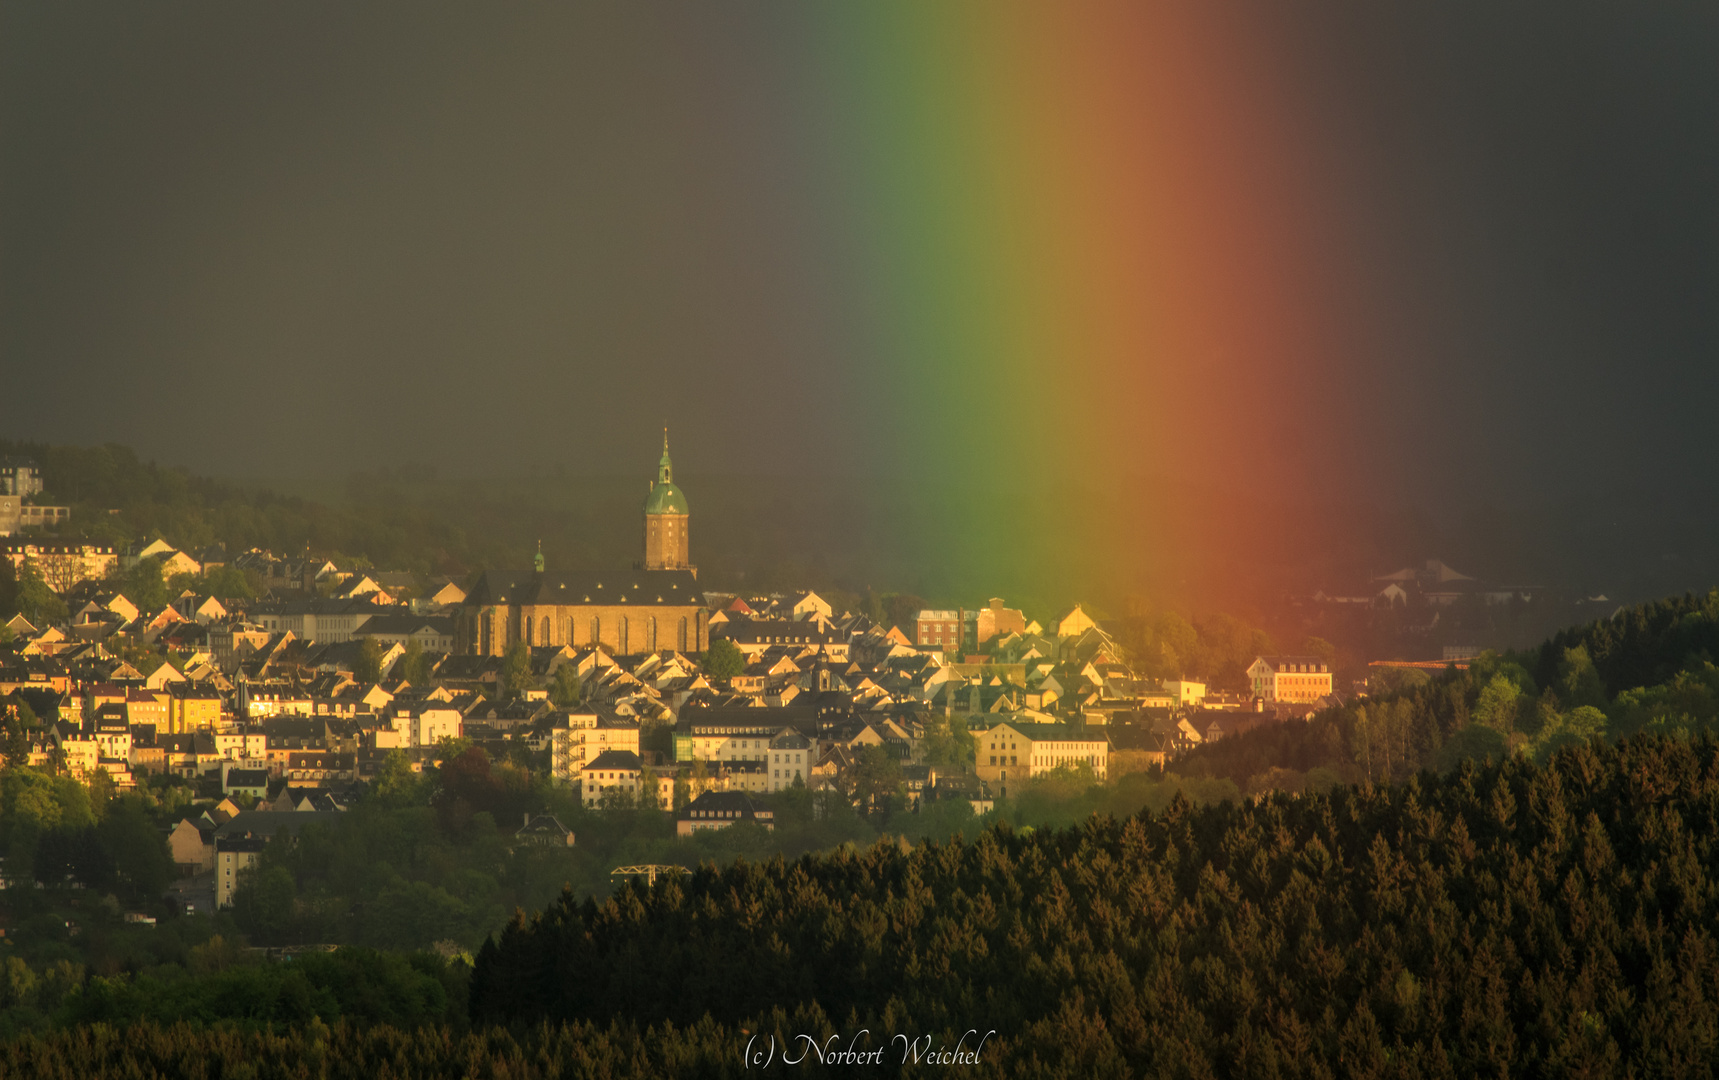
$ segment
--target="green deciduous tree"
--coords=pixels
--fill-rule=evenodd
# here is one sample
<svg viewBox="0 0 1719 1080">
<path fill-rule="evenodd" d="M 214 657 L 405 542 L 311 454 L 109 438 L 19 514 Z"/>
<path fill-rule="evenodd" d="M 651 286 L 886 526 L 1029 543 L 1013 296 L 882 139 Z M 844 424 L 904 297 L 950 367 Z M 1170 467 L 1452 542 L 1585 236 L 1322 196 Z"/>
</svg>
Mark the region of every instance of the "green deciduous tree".
<svg viewBox="0 0 1719 1080">
<path fill-rule="evenodd" d="M 1475 722 L 1494 729 L 1508 737 L 1515 729 L 1523 695 L 1517 685 L 1504 672 L 1492 676 L 1482 689 L 1473 712 L 1473 718 Z"/>
<path fill-rule="evenodd" d="M 1559 750 L 1571 746 L 1583 745 L 1596 738 L 1604 738 L 1607 731 L 1607 718 L 1600 710 L 1590 705 L 1582 705 L 1566 713 L 1556 714 L 1549 724 L 1544 725 L 1531 744 L 1531 752 L 1535 760 L 1543 762 Z"/>
<path fill-rule="evenodd" d="M 255 939 L 264 942 L 279 942 L 292 921 L 296 889 L 293 876 L 285 867 L 265 865 L 241 871 L 238 885 L 233 896 L 233 912 L 236 923 Z"/>
<path fill-rule="evenodd" d="M 531 672 L 529 651 L 523 641 L 516 641 L 506 649 L 500 674 L 500 689 L 504 696 L 514 696 L 521 695 L 536 685 Z"/>
<path fill-rule="evenodd" d="M 361 637 L 354 662 L 353 678 L 361 683 L 374 683 L 382 678 L 382 663 L 384 651 L 380 643 L 372 636 Z"/>
<path fill-rule="evenodd" d="M 549 691 L 551 700 L 557 707 L 565 709 L 577 707 L 582 699 L 582 685 L 574 663 L 565 662 L 556 667 Z"/>
<path fill-rule="evenodd" d="M 164 578 L 161 559 L 151 557 L 140 561 L 127 572 L 123 581 L 122 590 L 125 596 L 144 611 L 155 611 L 167 605 L 173 594 Z"/>
<path fill-rule="evenodd" d="M 1559 666 L 1557 686 L 1563 702 L 1570 707 L 1587 706 L 1602 710 L 1608 703 L 1605 687 L 1585 645 L 1577 645 L 1563 650 Z"/>
<path fill-rule="evenodd" d="M 892 749 L 885 746 L 874 745 L 861 747 L 844 777 L 849 796 L 862 813 L 878 813 L 891 810 L 904 791 L 900 759 Z"/>
<path fill-rule="evenodd" d="M 16 603 L 18 610 L 31 624 L 39 628 L 66 621 L 69 615 L 65 602 L 49 587 L 33 561 L 26 559 L 17 575 Z"/>
<path fill-rule="evenodd" d="M 745 657 L 739 648 L 727 638 L 719 637 L 712 639 L 703 657 L 703 667 L 708 677 L 717 683 L 725 684 L 745 669 Z"/>
<path fill-rule="evenodd" d="M 398 674 L 415 687 L 426 687 L 431 680 L 430 665 L 420 640 L 414 636 L 407 642 L 397 669 Z"/>
<path fill-rule="evenodd" d="M 425 785 L 420 775 L 412 770 L 410 761 L 405 752 L 399 749 L 392 749 L 385 755 L 373 783 L 372 789 L 375 799 L 383 806 L 394 809 L 421 804 L 425 799 Z"/>
</svg>

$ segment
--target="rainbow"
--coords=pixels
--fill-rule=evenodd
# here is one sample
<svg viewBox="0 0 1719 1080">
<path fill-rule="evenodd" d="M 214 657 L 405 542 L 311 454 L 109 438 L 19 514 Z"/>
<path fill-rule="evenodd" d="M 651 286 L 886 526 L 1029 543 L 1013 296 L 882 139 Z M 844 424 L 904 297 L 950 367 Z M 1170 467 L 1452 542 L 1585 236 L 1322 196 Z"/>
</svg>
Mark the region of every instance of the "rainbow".
<svg viewBox="0 0 1719 1080">
<path fill-rule="evenodd" d="M 1329 166 L 1341 148 L 1311 118 L 1319 113 L 1302 77 L 1271 43 L 1271 26 L 1237 17 L 1226 5 L 1135 3 L 858 3 L 817 8 L 811 54 L 799 59 L 798 148 L 840 227 L 830 244 L 859 356 L 853 390 L 887 418 L 878 447 L 904 473 L 930 460 L 958 488 L 965 479 L 1024 498 L 971 526 L 937 533 L 953 565 L 974 568 L 972 587 L 1025 560 L 1085 563 L 1068 579 L 1134 589 L 1159 574 L 1185 581 L 1223 575 L 1244 554 L 1226 543 L 1238 530 L 1294 532 L 1324 499 L 1356 482 L 1352 449 L 1336 424 L 1347 361 L 1364 350 L 1349 299 L 1368 262 L 1344 230 L 1345 211 Z M 1066 491 L 1077 512 L 1034 495 Z M 1045 515 L 1065 520 L 1055 529 L 1034 526 Z"/>
</svg>

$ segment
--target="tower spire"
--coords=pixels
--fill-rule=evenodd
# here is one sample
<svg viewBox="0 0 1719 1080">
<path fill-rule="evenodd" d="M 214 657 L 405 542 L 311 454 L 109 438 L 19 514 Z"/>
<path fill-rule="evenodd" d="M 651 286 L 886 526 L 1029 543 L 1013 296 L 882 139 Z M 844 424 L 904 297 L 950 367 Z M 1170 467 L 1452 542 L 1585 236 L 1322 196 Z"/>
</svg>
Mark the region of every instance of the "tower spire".
<svg viewBox="0 0 1719 1080">
<path fill-rule="evenodd" d="M 668 429 L 665 424 L 664 431 L 663 453 L 659 463 L 658 483 L 672 483 L 672 466 L 669 452 L 668 435 Z"/>
<path fill-rule="evenodd" d="M 538 540 L 536 553 L 534 557 L 534 571 L 538 574 L 542 574 L 545 569 L 545 560 L 542 550 L 541 539 Z"/>
</svg>

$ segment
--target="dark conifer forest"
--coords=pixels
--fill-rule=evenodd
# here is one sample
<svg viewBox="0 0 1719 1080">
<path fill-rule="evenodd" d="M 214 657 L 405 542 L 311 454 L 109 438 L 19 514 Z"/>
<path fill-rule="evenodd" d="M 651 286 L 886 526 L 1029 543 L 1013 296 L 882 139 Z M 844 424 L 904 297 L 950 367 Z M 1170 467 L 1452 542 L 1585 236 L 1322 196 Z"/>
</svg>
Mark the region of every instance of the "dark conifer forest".
<svg viewBox="0 0 1719 1080">
<path fill-rule="evenodd" d="M 879 1071 L 899 1070 L 904 1038 L 950 1048 L 970 1029 L 989 1033 L 973 1075 L 1122 1076 L 1399 1076 L 1706 1075 L 1719 1048 L 1719 893 L 1712 874 L 1719 823 L 1719 744 L 1652 735 L 1563 749 L 1544 767 L 1522 759 L 1403 781 L 1195 808 L 1179 800 L 1164 812 L 1063 830 L 1008 831 L 907 850 L 897 843 L 764 864 L 742 862 L 625 889 L 601 906 L 569 897 L 534 917 L 520 916 L 479 956 L 469 984 L 470 1022 L 403 1028 L 338 1019 L 285 1025 L 140 1026 L 122 1039 L 101 1023 L 24 1036 L 0 1046 L 7 1075 L 186 1075 L 188 1061 L 209 1061 L 207 1075 L 741 1075 L 747 1041 L 775 1039 L 775 1071 L 807 1045 L 884 1047 Z"/>
</svg>

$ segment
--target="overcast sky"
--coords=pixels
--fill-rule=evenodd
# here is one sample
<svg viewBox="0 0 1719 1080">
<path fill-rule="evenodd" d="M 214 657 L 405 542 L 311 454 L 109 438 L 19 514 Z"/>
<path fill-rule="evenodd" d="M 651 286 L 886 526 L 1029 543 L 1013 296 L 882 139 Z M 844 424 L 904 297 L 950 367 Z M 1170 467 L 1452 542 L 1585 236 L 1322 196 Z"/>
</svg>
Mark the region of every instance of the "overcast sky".
<svg viewBox="0 0 1719 1080">
<path fill-rule="evenodd" d="M 54 441 L 120 440 L 159 460 L 224 474 L 276 475 L 414 460 L 482 470 L 524 458 L 599 471 L 634 471 L 664 421 L 683 431 L 707 471 L 867 471 L 888 419 L 846 395 L 866 363 L 831 304 L 816 182 L 789 170 L 796 74 L 783 67 L 805 29 L 791 6 L 231 4 L 56 4 L 0 5 L 0 351 L 7 435 Z M 1633 485 L 1651 477 L 1713 498 L 1719 479 L 1710 415 L 1719 372 L 1719 10 L 1712 4 L 1473 4 L 1260 6 L 1330 140 L 1323 166 L 1355 188 L 1355 222 L 1399 297 L 1382 336 L 1391 355 L 1356 359 L 1374 410 L 1392 415 L 1354 448 L 1430 492 Z"/>
</svg>

